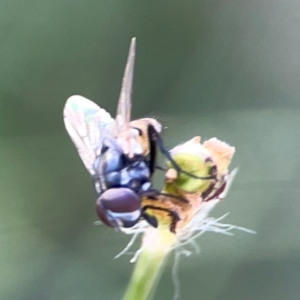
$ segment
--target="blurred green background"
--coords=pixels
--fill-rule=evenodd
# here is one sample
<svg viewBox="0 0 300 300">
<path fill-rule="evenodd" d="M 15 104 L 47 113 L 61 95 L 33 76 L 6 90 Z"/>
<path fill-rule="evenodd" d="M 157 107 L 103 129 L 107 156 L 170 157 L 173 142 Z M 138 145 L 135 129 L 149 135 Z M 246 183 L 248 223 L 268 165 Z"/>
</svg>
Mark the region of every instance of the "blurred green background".
<svg viewBox="0 0 300 300">
<path fill-rule="evenodd" d="M 179 268 L 182 299 L 229 300 L 276 299 L 299 299 L 300 285 L 299 189 L 300 69 L 300 0 L 256 0 L 248 1 L 226 0 L 160 1 L 112 0 L 108 1 L 92 0 L 79 1 L 61 0 L 42 1 L 0 0 L 0 137 L 0 192 L 1 198 L 0 221 L 0 299 L 19 300 L 76 300 L 121 299 L 133 267 L 129 262 L 130 255 L 113 261 L 113 257 L 123 249 L 130 238 L 103 226 L 95 226 L 94 195 L 91 182 L 63 126 L 62 111 L 66 99 L 73 94 L 80 94 L 95 101 L 111 112 L 115 112 L 121 81 L 131 37 L 137 36 L 137 53 L 133 107 L 134 117 L 157 116 L 168 128 L 164 137 L 169 148 L 198 134 L 204 139 L 216 136 L 237 147 L 237 151 L 233 164 L 240 167 L 240 172 L 226 201 L 218 206 L 212 214 L 217 217 L 229 211 L 228 222 L 256 230 L 258 234 L 254 236 L 238 232 L 233 238 L 211 233 L 200 238 L 201 253 L 183 260 Z M 155 299 L 172 299 L 174 293 L 171 277 L 172 258 L 170 258 Z"/>
</svg>

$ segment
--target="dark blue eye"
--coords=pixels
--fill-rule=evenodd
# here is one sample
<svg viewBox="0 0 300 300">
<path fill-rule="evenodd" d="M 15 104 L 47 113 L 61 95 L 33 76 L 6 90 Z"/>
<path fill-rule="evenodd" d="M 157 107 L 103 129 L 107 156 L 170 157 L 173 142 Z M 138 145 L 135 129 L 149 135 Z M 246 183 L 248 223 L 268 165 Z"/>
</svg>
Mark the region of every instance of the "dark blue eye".
<svg viewBox="0 0 300 300">
<path fill-rule="evenodd" d="M 131 227 L 137 223 L 140 218 L 141 214 L 140 200 L 137 194 L 131 190 L 127 188 L 112 188 L 107 190 L 97 199 L 96 204 L 96 211 L 99 217 L 106 225 L 114 227 Z"/>
</svg>

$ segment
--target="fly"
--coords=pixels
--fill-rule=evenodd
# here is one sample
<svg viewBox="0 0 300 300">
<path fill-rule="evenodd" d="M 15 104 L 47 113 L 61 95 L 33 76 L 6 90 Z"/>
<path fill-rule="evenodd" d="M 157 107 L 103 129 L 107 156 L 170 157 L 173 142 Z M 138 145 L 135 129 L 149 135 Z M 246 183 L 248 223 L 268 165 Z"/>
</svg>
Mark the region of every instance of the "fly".
<svg viewBox="0 0 300 300">
<path fill-rule="evenodd" d="M 214 177 L 198 177 L 183 170 L 177 165 L 164 145 L 161 137 L 162 125 L 155 119 L 147 118 L 131 121 L 131 99 L 135 57 L 136 39 L 132 38 L 131 42 L 116 113 L 114 120 L 109 113 L 93 102 L 81 96 L 73 96 L 68 99 L 64 108 L 64 121 L 66 129 L 76 148 L 80 157 L 93 180 L 97 196 L 96 211 L 100 219 L 107 225 L 117 228 L 122 227 L 129 228 L 135 225 L 143 216 L 152 226 L 157 227 L 157 222 L 154 216 L 148 215 L 141 207 L 141 197 L 149 197 L 155 201 L 155 197 L 162 193 L 152 188 L 151 180 L 156 168 L 157 147 L 172 164 L 177 171 L 199 179 L 210 179 Z"/>
</svg>

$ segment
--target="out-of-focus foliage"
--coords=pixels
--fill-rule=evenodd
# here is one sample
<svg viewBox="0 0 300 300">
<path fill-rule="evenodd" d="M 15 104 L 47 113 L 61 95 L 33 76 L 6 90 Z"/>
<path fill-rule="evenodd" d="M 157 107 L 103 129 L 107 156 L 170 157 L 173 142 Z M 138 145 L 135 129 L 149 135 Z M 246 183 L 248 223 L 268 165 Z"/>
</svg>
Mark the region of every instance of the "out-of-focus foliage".
<svg viewBox="0 0 300 300">
<path fill-rule="evenodd" d="M 183 299 L 198 299 L 200 292 L 204 300 L 296 299 L 300 292 L 298 281 L 300 274 L 300 242 L 298 238 L 299 206 L 299 110 L 300 106 L 299 1 L 294 0 L 214 1 L 209 0 L 181 1 L 101 1 L 92 0 L 82 1 L 15 1 L 1 0 L 0 5 L 1 44 L 0 55 L 0 183 L 1 199 L 0 222 L 0 298 L 13 300 L 58 299 L 120 299 L 130 276 L 132 267 L 125 256 L 117 261 L 112 259 L 126 244 L 129 238 L 108 228 L 91 225 L 96 219 L 94 211 L 94 195 L 89 177 L 63 127 L 62 110 L 66 99 L 73 94 L 84 95 L 114 113 L 131 36 L 137 36 L 137 53 L 133 107 L 134 116 L 156 115 L 168 128 L 164 138 L 170 147 L 187 140 L 200 133 L 203 139 L 214 136 L 235 145 L 237 151 L 233 163 L 241 169 L 225 202 L 217 207 L 213 214 L 217 217 L 230 210 L 229 222 L 258 231 L 256 236 L 237 233 L 235 238 L 207 234 L 200 239 L 202 255 L 189 258 L 181 265 L 180 276 Z M 173 290 L 170 274 L 167 269 L 158 289 L 157 299 L 172 298 Z"/>
</svg>

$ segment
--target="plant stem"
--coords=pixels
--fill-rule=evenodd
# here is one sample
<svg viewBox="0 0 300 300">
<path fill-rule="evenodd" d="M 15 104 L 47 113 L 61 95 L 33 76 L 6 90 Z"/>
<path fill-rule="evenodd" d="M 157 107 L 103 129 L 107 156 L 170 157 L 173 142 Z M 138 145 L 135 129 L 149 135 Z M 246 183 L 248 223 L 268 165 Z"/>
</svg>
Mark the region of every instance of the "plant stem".
<svg viewBox="0 0 300 300">
<path fill-rule="evenodd" d="M 143 239 L 142 250 L 134 269 L 133 273 L 123 300 L 144 300 L 149 299 L 149 296 L 153 294 L 157 283 L 162 271 L 165 260 L 170 250 L 176 239 L 176 236 L 170 232 L 168 228 L 160 228 L 158 229 L 150 228 L 145 234 Z"/>
</svg>

